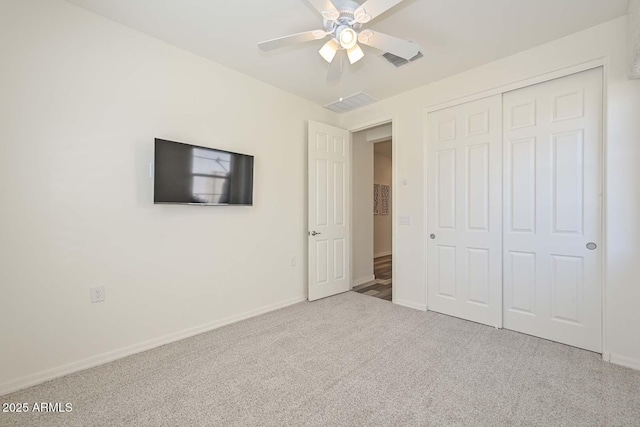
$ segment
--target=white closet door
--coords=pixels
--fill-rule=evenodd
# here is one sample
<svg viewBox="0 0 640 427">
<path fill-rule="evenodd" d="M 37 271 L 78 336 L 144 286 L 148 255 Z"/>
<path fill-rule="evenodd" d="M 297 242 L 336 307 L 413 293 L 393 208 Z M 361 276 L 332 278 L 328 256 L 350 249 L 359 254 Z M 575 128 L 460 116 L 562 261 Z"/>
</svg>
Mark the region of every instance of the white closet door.
<svg viewBox="0 0 640 427">
<path fill-rule="evenodd" d="M 504 239 L 504 327 L 510 329 L 601 353 L 601 201 L 602 69 L 595 69 L 504 94 Z"/>
<path fill-rule="evenodd" d="M 428 114 L 428 152 L 427 225 L 428 309 L 434 311 L 497 327 L 502 326 L 502 199 L 502 155 L 501 148 L 502 114 L 501 95 L 487 98 Z"/>
</svg>

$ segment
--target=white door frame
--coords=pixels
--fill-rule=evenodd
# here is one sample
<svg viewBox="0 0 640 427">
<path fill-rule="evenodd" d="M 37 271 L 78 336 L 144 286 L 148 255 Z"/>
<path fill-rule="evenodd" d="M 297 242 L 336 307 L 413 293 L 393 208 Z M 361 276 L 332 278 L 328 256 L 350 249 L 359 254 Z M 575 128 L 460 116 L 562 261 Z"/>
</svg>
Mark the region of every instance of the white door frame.
<svg viewBox="0 0 640 427">
<path fill-rule="evenodd" d="M 395 120 L 395 116 L 386 116 L 379 119 L 367 122 L 348 128 L 351 134 L 362 131 L 383 125 L 392 124 L 392 134 L 391 138 L 392 146 L 392 188 L 391 190 L 392 196 L 392 254 L 396 254 L 397 216 L 397 190 L 398 186 L 397 163 L 397 142 Z M 392 268 L 392 303 L 397 303 L 396 283 L 396 269 Z M 353 209 L 351 209 L 350 227 L 351 231 L 351 262 L 353 262 Z M 353 164 L 350 164 L 350 183 L 353 184 Z M 352 136 L 350 145 L 352 150 L 350 158 L 351 163 L 353 163 L 353 138 Z M 353 189 L 351 189 L 351 193 L 353 198 Z M 353 272 L 353 266 L 349 269 Z"/>
<path fill-rule="evenodd" d="M 608 144 L 607 135 L 607 105 L 608 57 L 601 57 L 596 59 L 512 83 L 495 87 L 484 91 L 453 99 L 428 106 L 423 109 L 423 171 L 425 195 L 427 187 L 427 146 L 428 142 L 427 119 L 428 114 L 439 110 L 515 90 L 600 67 L 603 69 L 603 110 L 601 156 L 601 166 L 602 170 L 601 181 L 602 196 L 600 200 L 602 240 L 601 272 L 602 296 L 602 359 L 609 362 L 611 357 L 606 338 L 606 301 L 607 279 L 607 252 L 608 244 L 607 217 L 607 148 Z M 426 274 L 426 261 L 425 264 L 425 305 L 428 309 Z M 426 197 L 424 197 L 424 220 L 427 225 L 427 208 Z M 425 257 L 427 254 L 427 236 L 426 230 L 423 239 Z M 394 144 L 396 143 L 394 133 Z"/>
</svg>

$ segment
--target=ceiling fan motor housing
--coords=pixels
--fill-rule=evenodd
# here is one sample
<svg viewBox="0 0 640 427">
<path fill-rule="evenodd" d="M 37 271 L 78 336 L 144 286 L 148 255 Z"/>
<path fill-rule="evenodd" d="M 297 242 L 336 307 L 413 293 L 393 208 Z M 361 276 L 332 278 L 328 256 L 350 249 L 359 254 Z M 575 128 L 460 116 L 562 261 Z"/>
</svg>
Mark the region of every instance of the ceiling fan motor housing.
<svg viewBox="0 0 640 427">
<path fill-rule="evenodd" d="M 361 6 L 357 3 L 349 0 L 334 0 L 333 3 L 338 10 L 339 16 L 337 20 L 329 20 L 324 17 L 324 26 L 327 33 L 331 33 L 336 42 L 340 40 L 340 35 L 342 31 L 348 28 L 353 29 L 357 33 L 362 29 L 362 24 L 358 22 L 354 22 L 354 12 Z"/>
</svg>

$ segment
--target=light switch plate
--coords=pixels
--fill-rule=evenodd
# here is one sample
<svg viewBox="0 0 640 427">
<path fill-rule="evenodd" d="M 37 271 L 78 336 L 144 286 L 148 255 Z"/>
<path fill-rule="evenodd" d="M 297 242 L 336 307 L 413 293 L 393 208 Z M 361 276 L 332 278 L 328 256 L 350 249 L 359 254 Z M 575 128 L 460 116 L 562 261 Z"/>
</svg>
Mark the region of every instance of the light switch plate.
<svg viewBox="0 0 640 427">
<path fill-rule="evenodd" d="M 400 225 L 410 225 L 411 221 L 411 220 L 410 216 L 399 216 L 399 221 L 398 221 Z"/>
</svg>

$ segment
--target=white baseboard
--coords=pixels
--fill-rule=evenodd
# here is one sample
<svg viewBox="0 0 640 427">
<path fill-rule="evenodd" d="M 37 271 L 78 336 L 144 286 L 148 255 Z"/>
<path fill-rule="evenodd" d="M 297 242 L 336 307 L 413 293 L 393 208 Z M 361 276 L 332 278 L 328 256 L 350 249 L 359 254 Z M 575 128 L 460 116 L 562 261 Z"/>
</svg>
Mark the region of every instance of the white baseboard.
<svg viewBox="0 0 640 427">
<path fill-rule="evenodd" d="M 619 365 L 638 370 L 640 370 L 640 360 L 634 358 L 623 356 L 618 355 L 611 353 L 610 356 L 610 362 Z"/>
<path fill-rule="evenodd" d="M 412 302 L 401 300 L 395 300 L 394 303 L 401 306 L 417 310 L 423 311 L 427 311 L 427 306 L 422 304 L 416 304 Z"/>
<path fill-rule="evenodd" d="M 387 252 L 383 252 L 376 254 L 374 254 L 374 258 L 376 258 L 386 256 L 392 255 L 392 251 L 385 251 Z"/>
<path fill-rule="evenodd" d="M 5 382 L 0 384 L 0 396 L 55 379 L 67 375 L 103 364 L 138 353 L 203 333 L 243 320 L 308 300 L 306 296 L 301 296 L 222 319 L 204 324 L 122 348 L 104 353 L 81 360 L 26 376 Z"/>
<path fill-rule="evenodd" d="M 354 280 L 352 288 L 375 280 L 375 275 L 370 275 L 372 276 L 368 276 L 358 279 Z"/>
</svg>

